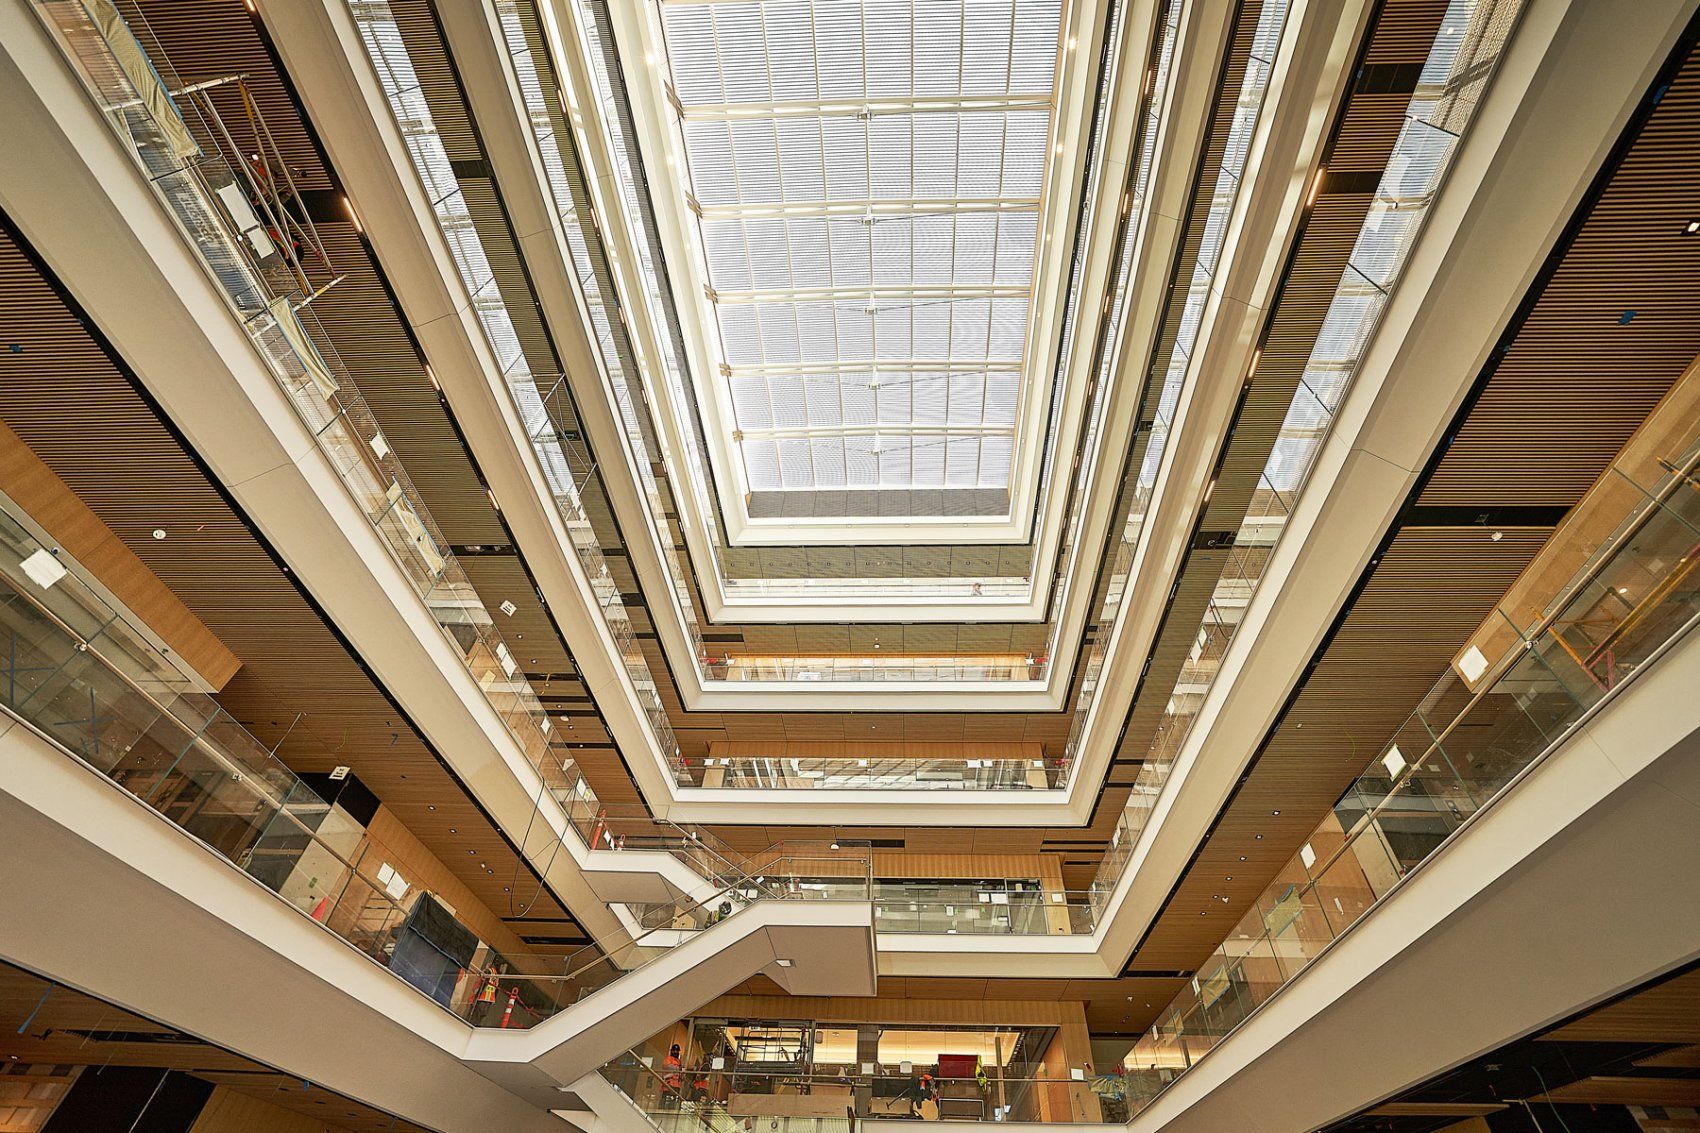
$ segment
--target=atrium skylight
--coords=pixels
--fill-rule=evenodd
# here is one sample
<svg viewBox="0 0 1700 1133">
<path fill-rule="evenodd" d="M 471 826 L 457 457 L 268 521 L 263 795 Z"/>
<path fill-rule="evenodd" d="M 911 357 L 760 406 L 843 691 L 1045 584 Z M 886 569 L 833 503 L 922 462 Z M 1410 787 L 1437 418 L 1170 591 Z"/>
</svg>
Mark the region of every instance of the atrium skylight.
<svg viewBox="0 0 1700 1133">
<path fill-rule="evenodd" d="M 1060 0 L 782 0 L 736 3 L 672 1 L 661 6 L 670 96 L 688 175 L 675 179 L 694 223 L 711 365 L 697 375 L 701 403 L 719 417 L 740 495 L 846 489 L 974 489 L 1008 492 L 1018 444 L 1035 281 L 1054 129 L 1053 106 L 1063 52 Z M 952 514 L 951 505 L 932 491 L 932 514 Z"/>
</svg>

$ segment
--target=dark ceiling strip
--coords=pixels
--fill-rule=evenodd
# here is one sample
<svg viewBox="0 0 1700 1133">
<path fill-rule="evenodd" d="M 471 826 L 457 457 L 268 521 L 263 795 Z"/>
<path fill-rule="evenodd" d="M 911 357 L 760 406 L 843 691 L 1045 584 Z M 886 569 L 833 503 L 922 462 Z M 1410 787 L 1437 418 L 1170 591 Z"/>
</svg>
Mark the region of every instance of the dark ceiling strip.
<svg viewBox="0 0 1700 1133">
<path fill-rule="evenodd" d="M 1512 505 L 1476 509 L 1462 506 L 1412 505 L 1405 511 L 1404 526 L 1411 528 L 1469 527 L 1499 528 L 1504 527 L 1548 528 L 1555 527 L 1564 520 L 1571 508 L 1560 505 Z"/>
</svg>

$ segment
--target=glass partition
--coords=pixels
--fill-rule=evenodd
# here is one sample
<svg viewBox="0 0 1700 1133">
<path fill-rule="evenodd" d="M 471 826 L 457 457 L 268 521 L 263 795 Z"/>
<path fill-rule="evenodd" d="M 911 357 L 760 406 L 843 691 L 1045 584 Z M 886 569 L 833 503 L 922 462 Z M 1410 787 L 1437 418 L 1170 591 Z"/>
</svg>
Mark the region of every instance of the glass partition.
<svg viewBox="0 0 1700 1133">
<path fill-rule="evenodd" d="M 819 756 L 815 755 L 785 756 L 741 753 L 735 744 L 715 745 L 692 776 L 702 786 L 783 789 L 899 789 L 933 791 L 1059 789 L 1063 784 L 1063 768 L 1058 761 L 1030 757 L 1000 758 L 989 756 L 974 758 L 884 755 L 870 747 L 866 755 Z"/>
<path fill-rule="evenodd" d="M 1235 537 L 1201 623 L 1198 640 L 1169 700 L 1120 822 L 1117 842 L 1125 851 L 1136 841 L 1214 680 L 1220 660 L 1234 634 L 1330 428 L 1334 417 L 1444 179 L 1460 140 L 1501 57 L 1523 6 L 1522 0 L 1449 0 L 1377 192 L 1316 338 L 1307 365 Z M 1195 332 L 1196 313 L 1183 319 L 1175 357 L 1158 410 L 1151 445 L 1166 431 L 1185 363 L 1183 346 Z M 1117 885 L 1125 859 L 1114 852 L 1105 859 L 1094 885 L 1107 898 Z M 1142 500 L 1155 483 L 1157 467 L 1148 458 L 1140 479 Z M 1256 49 L 1247 82 L 1263 74 Z M 1230 140 L 1229 158 L 1244 153 Z M 1085 721 L 1077 715 L 1076 738 Z"/>
<path fill-rule="evenodd" d="M 57 558 L 11 518 L 0 512 L 0 706 L 378 962 L 387 966 L 404 936 L 434 948 L 434 939 L 421 920 L 422 889 L 398 899 L 365 868 L 362 831 L 347 824 L 334 809 L 209 697 L 187 686 L 178 671 Z"/>
<path fill-rule="evenodd" d="M 793 1129 L 846 1129 L 862 1118 L 1029 1122 L 1057 1119 L 1083 1121 L 1110 1119 L 1123 1093 L 1118 1075 L 1037 1075 L 1028 1059 L 1006 1065 L 991 1057 L 941 1055 L 925 1062 L 879 1058 L 820 1066 L 785 1058 L 753 1063 L 741 1052 L 700 1052 L 679 1028 L 671 1029 L 630 1050 L 602 1067 L 601 1074 L 665 1131 L 698 1123 L 716 1129 L 746 1130 L 755 1124 Z M 776 1025 L 775 1032 L 815 1029 L 815 1023 Z M 987 1028 L 1014 1036 L 1021 1028 Z M 943 1032 L 924 1031 L 942 1040 Z"/>
<path fill-rule="evenodd" d="M 358 829 L 338 824 L 333 809 L 209 697 L 187 687 L 182 675 L 27 531 L 0 512 L 0 706 L 437 1002 L 477 1026 L 528 1027 L 597 990 L 679 943 L 762 900 L 868 901 L 872 893 L 867 849 L 789 843 L 732 863 L 712 844 L 685 835 L 688 846 L 666 845 L 714 880 L 694 895 L 634 909 L 628 930 L 563 956 L 517 956 L 493 951 L 426 890 L 414 889 L 400 896 L 361 863 L 366 844 Z M 637 817 L 610 815 L 601 807 L 586 838 L 594 845 L 636 830 Z M 650 826 L 651 836 L 675 842 L 680 835 Z"/>
<path fill-rule="evenodd" d="M 833 851 L 808 844 L 780 845 L 755 859 L 752 871 L 711 887 L 707 892 L 666 902 L 626 906 L 635 922 L 628 933 L 592 943 L 564 956 L 491 956 L 483 966 L 464 971 L 447 1007 L 476 1026 L 521 1029 L 532 1027 L 663 955 L 673 947 L 765 900 L 867 903 L 872 889 L 866 851 Z M 833 885 L 821 884 L 820 878 L 833 878 Z"/>
<path fill-rule="evenodd" d="M 1472 687 L 1450 667 L 1260 898 L 1126 1059 L 1133 1112 L 1137 1112 L 1355 924 L 1377 902 L 1570 732 L 1597 704 L 1631 679 L 1700 617 L 1700 446 L 1694 447 L 1655 485 L 1637 485 L 1614 466 L 1606 479 L 1637 502 L 1630 515 L 1536 623 L 1519 627 L 1501 610 L 1514 642 Z"/>
<path fill-rule="evenodd" d="M 34 0 L 33 8 L 201 261 L 285 395 L 354 500 L 538 773 L 553 790 L 588 790 L 577 770 L 553 743 L 551 722 L 448 545 L 314 313 L 313 302 L 339 282 L 259 109 L 240 75 L 185 86 L 128 0 Z M 251 148 L 239 147 L 209 96 L 220 86 L 233 89 L 250 117 Z"/>
</svg>

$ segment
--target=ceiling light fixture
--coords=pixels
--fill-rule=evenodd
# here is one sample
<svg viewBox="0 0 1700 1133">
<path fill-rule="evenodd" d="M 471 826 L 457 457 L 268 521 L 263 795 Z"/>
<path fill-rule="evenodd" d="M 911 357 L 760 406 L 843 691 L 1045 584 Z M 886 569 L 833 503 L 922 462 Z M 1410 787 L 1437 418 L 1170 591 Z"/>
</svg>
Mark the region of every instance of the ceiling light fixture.
<svg viewBox="0 0 1700 1133">
<path fill-rule="evenodd" d="M 49 550 L 43 548 L 36 551 L 22 561 L 21 566 L 30 579 L 43 589 L 51 588 L 69 572 Z"/>
</svg>

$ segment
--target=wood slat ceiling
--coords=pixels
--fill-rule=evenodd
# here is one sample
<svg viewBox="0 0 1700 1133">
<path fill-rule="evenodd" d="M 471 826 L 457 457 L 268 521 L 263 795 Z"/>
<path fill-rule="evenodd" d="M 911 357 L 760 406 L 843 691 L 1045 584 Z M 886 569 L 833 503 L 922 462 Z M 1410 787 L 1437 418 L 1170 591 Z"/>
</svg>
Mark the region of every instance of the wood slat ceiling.
<svg viewBox="0 0 1700 1133">
<path fill-rule="evenodd" d="M 474 863 L 493 860 L 504 879 L 520 868 L 514 853 L 199 467 L 6 231 L 0 231 L 0 318 L 12 348 L 0 356 L 0 417 L 239 658 L 243 666 L 218 697 L 220 704 L 298 772 L 323 772 L 347 764 L 494 911 L 506 910 L 502 887 Z M 546 899 L 533 915 L 558 919 L 566 914 Z M 163 541 L 151 537 L 155 527 L 168 532 Z"/>
<path fill-rule="evenodd" d="M 1568 1042 L 1647 1042 L 1700 1045 L 1700 970 L 1691 970 L 1590 1012 L 1582 1018 L 1541 1035 L 1541 1041 Z M 1666 1062 L 1689 1061 L 1685 1055 Z"/>
<path fill-rule="evenodd" d="M 50 983 L 15 967 L 0 962 L 0 1065 L 82 1067 L 94 1074 L 106 1066 L 150 1067 L 180 1071 L 326 1123 L 328 1128 L 359 1133 L 426 1133 L 421 1127 L 320 1088 L 305 1090 L 301 1080 L 70 988 Z"/>
<path fill-rule="evenodd" d="M 1692 296 L 1700 292 L 1700 243 L 1683 256 L 1672 252 L 1686 218 L 1700 213 L 1700 63 L 1690 56 L 1582 223 L 1513 341 L 1508 360 L 1492 372 L 1457 433 L 1472 442 L 1448 447 L 1410 514 L 1420 523 L 1421 507 L 1437 503 L 1472 508 L 1574 504 L 1700 351 L 1700 320 L 1694 320 Z M 1191 970 L 1201 963 L 1316 826 L 1319 820 L 1447 667 L 1456 650 L 1543 542 L 1550 527 L 1503 528 L 1500 541 L 1486 527 L 1422 527 L 1412 524 L 1398 532 L 1302 689 L 1130 963 L 1130 968 Z M 1645 350 L 1616 341 L 1615 299 L 1602 299 L 1594 312 L 1579 309 L 1577 295 L 1629 296 L 1645 315 L 1650 339 Z M 1647 192 L 1650 185 L 1686 187 L 1675 215 L 1670 191 Z M 1648 284 L 1648 264 L 1659 265 L 1663 278 Z M 1571 376 L 1550 381 L 1530 380 L 1536 372 Z"/>
<path fill-rule="evenodd" d="M 0 357 L 0 413 L 245 662 L 229 701 L 268 743 L 287 727 L 294 705 L 311 706 L 280 752 L 303 771 L 347 763 L 495 909 L 503 899 L 454 852 L 473 844 L 489 855 L 507 850 L 143 403 L 9 242 L 0 242 L 0 296 L 22 353 Z M 1680 225 L 1700 213 L 1694 69 L 1675 85 L 1588 224 L 1423 494 L 1421 504 L 1569 506 L 1700 346 L 1690 303 L 1700 282 Z M 1365 747 L 1392 730 L 1543 539 L 1545 528 L 1516 529 L 1494 544 L 1479 529 L 1411 528 L 1394 540 L 1310 682 L 1128 970 L 1187 971 L 1198 964 L 1364 765 Z M 369 253 L 348 226 L 327 225 L 335 265 L 348 276 L 320 311 L 444 529 L 468 545 L 505 546 L 508 541 L 404 332 Z M 687 745 L 738 739 L 984 740 L 1010 736 L 1057 745 L 1067 736 L 1065 714 L 686 713 L 670 704 Z M 243 70 L 312 189 L 333 185 L 239 0 L 186 6 L 143 0 L 152 25 L 181 71 L 196 79 Z M 515 600 L 514 638 L 536 643 L 538 692 L 571 715 L 578 755 L 606 798 L 635 798 L 627 775 L 515 558 L 467 558 L 485 601 Z M 1362 201 L 1324 193 L 1274 325 L 1299 363 Z M 1062 851 L 1078 876 L 1088 871 L 1126 793 L 1109 790 L 1091 831 L 844 830 L 845 836 L 902 838 L 911 850 Z M 1136 1033 L 1167 1003 L 1179 981 L 1142 977 L 1107 981 L 986 981 L 983 994 L 1083 996 L 1097 1006 L 1093 1027 Z M 1402 100 L 1372 91 L 1352 98 L 1328 166 L 1333 173 L 1374 171 L 1384 159 Z M 1425 54 L 1441 3 L 1389 0 L 1366 61 L 1397 64 Z M 755 845 L 822 832 L 774 827 L 731 827 L 726 835 Z M 940 992 L 946 985 L 920 980 L 899 983 L 897 994 Z M 637 592 L 628 568 L 616 560 L 624 591 Z M 156 525 L 173 533 L 163 543 L 150 539 Z M 1280 372 L 1267 354 L 1259 376 Z"/>
<path fill-rule="evenodd" d="M 1396 140 L 1416 73 L 1438 30 L 1441 12 L 1432 2 L 1383 5 L 1366 35 L 1358 77 L 1341 107 L 1324 156 L 1329 172 L 1289 255 L 1286 274 L 1261 344 L 1262 354 L 1221 456 L 1215 487 L 1198 525 L 1198 532 L 1237 532 L 1248 510 L 1373 196 L 1359 185 L 1380 173 Z M 1117 756 L 1118 782 L 1132 781 L 1134 769 L 1149 753 L 1218 581 L 1234 559 L 1225 551 L 1194 549 L 1184 559 L 1180 583 L 1123 733 Z M 1394 92 L 1382 76 L 1403 66 L 1408 76 Z"/>
</svg>

